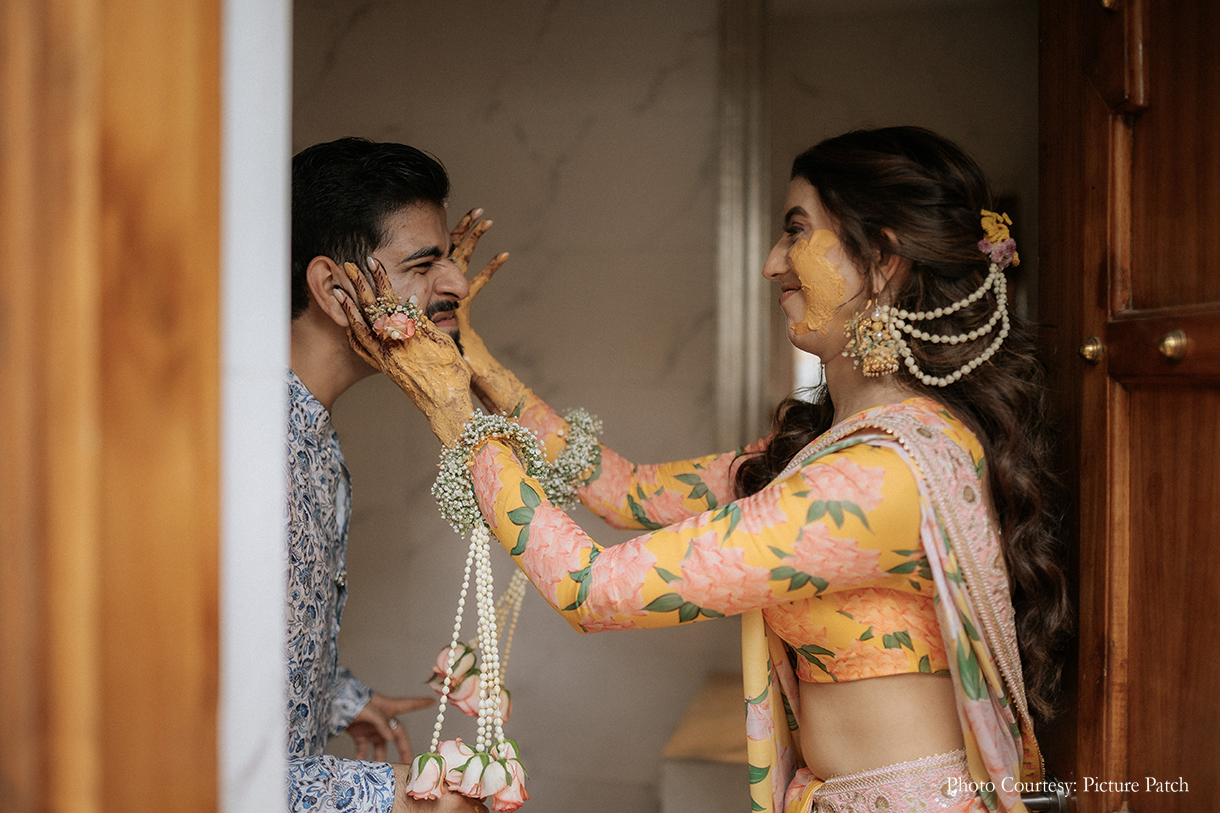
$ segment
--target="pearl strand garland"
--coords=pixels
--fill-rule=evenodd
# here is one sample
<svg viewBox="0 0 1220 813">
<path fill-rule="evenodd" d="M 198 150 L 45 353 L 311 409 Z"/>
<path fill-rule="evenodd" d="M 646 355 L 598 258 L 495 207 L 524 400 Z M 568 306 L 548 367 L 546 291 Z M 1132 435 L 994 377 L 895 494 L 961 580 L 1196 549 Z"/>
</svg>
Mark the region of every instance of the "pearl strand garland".
<svg viewBox="0 0 1220 813">
<path fill-rule="evenodd" d="M 457 611 L 448 653 L 445 673 L 438 708 L 438 712 L 428 753 L 437 753 L 449 695 L 452 688 L 453 676 L 453 668 L 457 658 L 458 643 L 460 638 L 465 605 L 476 551 L 476 542 L 472 534 L 472 540 L 465 564 L 462 586 L 459 595 Z"/>
<path fill-rule="evenodd" d="M 898 352 L 909 372 L 925 385 L 941 387 L 954 383 L 975 370 L 993 356 L 1009 333 L 1010 325 L 1007 303 L 1007 282 L 999 265 L 994 262 L 990 264 L 989 274 L 982 286 L 967 297 L 944 308 L 937 308 L 931 311 L 912 313 L 886 305 L 881 307 L 881 316 L 897 346 Z M 953 344 L 976 340 L 989 334 L 998 321 L 1001 327 L 995 338 L 983 352 L 953 372 L 942 376 L 929 375 L 921 370 L 902 334 L 905 332 L 924 341 Z M 906 320 L 919 321 L 941 318 L 977 301 L 994 285 L 998 306 L 986 326 L 966 333 L 953 335 L 938 335 L 914 329 Z"/>
</svg>

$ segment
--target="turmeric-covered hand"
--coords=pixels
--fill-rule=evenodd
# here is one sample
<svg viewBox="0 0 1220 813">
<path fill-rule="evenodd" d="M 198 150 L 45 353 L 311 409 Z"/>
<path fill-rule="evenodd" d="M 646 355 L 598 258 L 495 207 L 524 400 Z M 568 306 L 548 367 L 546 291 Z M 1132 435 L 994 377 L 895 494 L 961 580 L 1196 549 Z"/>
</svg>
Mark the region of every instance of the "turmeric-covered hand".
<svg viewBox="0 0 1220 813">
<path fill-rule="evenodd" d="M 472 301 L 508 258 L 508 252 L 502 252 L 491 259 L 483 269 L 469 281 L 469 294 L 458 303 L 455 316 L 459 329 L 464 357 L 471 371 L 471 383 L 476 394 L 489 409 L 496 412 L 509 413 L 516 411 L 525 400 L 528 390 L 513 373 L 496 360 L 471 325 L 470 312 Z M 451 241 L 454 246 L 451 260 L 463 274 L 467 273 L 470 257 L 482 236 L 492 225 L 491 220 L 479 220 L 483 210 L 475 209 L 466 214 L 451 233 Z"/>
<path fill-rule="evenodd" d="M 447 447 L 456 440 L 471 415 L 470 372 L 453 340 L 422 315 L 396 327 L 380 325 L 378 308 L 400 303 L 385 271 L 371 256 L 367 261 L 376 291 L 371 290 L 365 276 L 354 263 L 345 263 L 344 269 L 357 297 L 355 301 L 341 288 L 335 287 L 335 295 L 341 304 L 349 322 L 349 341 L 358 353 L 402 388 L 426 416 L 434 433 Z"/>
</svg>

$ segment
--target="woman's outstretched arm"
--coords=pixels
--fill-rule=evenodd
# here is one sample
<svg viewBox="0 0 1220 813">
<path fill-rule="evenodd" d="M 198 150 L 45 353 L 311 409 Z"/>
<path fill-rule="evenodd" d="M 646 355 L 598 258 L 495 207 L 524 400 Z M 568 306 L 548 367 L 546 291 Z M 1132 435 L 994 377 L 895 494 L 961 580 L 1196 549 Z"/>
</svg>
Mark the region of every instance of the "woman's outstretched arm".
<svg viewBox="0 0 1220 813">
<path fill-rule="evenodd" d="M 581 632 L 670 626 L 817 596 L 827 591 L 864 586 L 905 587 L 909 576 L 924 558 L 919 533 L 921 511 L 914 475 L 893 449 L 860 443 L 824 456 L 750 497 L 734 501 L 613 547 L 601 548 L 546 498 L 537 482 L 525 475 L 512 451 L 500 441 L 489 441 L 473 456 L 472 473 L 480 508 L 497 538 L 551 605 Z"/>
</svg>

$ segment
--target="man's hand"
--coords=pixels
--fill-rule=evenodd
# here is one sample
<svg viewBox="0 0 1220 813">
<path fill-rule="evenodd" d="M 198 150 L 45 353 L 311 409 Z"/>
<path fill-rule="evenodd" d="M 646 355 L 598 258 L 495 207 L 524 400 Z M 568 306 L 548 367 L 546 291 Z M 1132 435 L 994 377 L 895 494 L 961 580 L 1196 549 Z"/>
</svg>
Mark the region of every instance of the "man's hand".
<svg viewBox="0 0 1220 813">
<path fill-rule="evenodd" d="M 360 269 L 352 263 L 345 263 L 344 270 L 356 293 L 356 302 L 341 288 L 335 287 L 334 292 L 349 321 L 349 341 L 358 353 L 402 388 L 426 416 L 434 433 L 447 447 L 455 442 L 472 413 L 470 394 L 470 373 L 453 340 L 425 317 L 421 317 L 412 335 L 395 338 L 382 338 L 372 329 L 369 315 L 380 299 L 384 302 L 399 302 L 385 271 L 377 261 L 370 257 L 367 262 L 377 291 L 375 295 Z"/>
<path fill-rule="evenodd" d="M 411 697 L 389 698 L 374 692 L 370 700 L 348 726 L 346 730 L 352 737 L 356 745 L 355 759 L 367 759 L 371 750 L 374 761 L 386 761 L 387 751 L 386 742 L 392 740 L 398 750 L 400 761 L 409 764 L 414 754 L 404 726 L 395 719 L 396 715 L 433 706 L 434 697 Z"/>
</svg>

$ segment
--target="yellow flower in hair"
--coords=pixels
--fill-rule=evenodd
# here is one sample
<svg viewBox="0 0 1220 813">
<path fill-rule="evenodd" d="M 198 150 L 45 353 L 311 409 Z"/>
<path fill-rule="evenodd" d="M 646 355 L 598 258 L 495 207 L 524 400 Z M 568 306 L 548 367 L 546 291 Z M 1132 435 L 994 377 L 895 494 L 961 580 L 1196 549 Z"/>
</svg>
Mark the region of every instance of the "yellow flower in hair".
<svg viewBox="0 0 1220 813">
<path fill-rule="evenodd" d="M 981 224 L 987 241 L 993 243 L 999 243 L 1009 239 L 1010 235 L 1008 226 L 1013 225 L 1010 217 L 1005 213 L 993 212 L 985 209 L 981 211 L 982 215 Z"/>
</svg>

